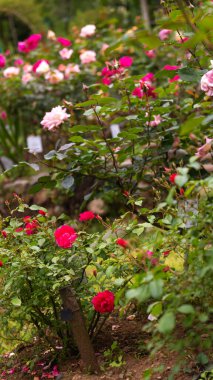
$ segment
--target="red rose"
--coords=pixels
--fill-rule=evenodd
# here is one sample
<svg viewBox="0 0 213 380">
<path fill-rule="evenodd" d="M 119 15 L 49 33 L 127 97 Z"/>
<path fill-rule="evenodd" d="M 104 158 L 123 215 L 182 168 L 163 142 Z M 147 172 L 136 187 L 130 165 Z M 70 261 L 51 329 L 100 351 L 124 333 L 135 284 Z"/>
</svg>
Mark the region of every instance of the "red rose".
<svg viewBox="0 0 213 380">
<path fill-rule="evenodd" d="M 30 216 L 26 216 L 23 218 L 23 222 L 26 223 L 30 222 L 31 218 Z"/>
<path fill-rule="evenodd" d="M 169 266 L 165 266 L 163 269 L 164 272 L 166 272 L 170 271 L 170 267 Z"/>
<path fill-rule="evenodd" d="M 167 250 L 169 251 L 164 251 L 163 253 L 164 257 L 166 257 L 170 254 L 171 250 Z"/>
<path fill-rule="evenodd" d="M 4 238 L 8 237 L 7 236 L 7 232 L 4 230 L 2 230 L 1 233 Z"/>
<path fill-rule="evenodd" d="M 0 267 L 3 267 L 3 263 L 4 262 L 0 261 Z"/>
<path fill-rule="evenodd" d="M 119 237 L 116 241 L 116 244 L 119 245 L 124 248 L 127 248 L 129 244 L 127 240 L 120 238 Z"/>
<path fill-rule="evenodd" d="M 38 213 L 39 214 L 43 216 L 47 215 L 46 214 L 46 212 L 42 210 L 39 210 Z"/>
<path fill-rule="evenodd" d="M 23 227 L 19 227 L 15 229 L 15 232 L 22 232 L 23 231 Z"/>
<path fill-rule="evenodd" d="M 62 248 L 70 248 L 74 242 L 77 238 L 77 234 L 75 230 L 71 227 L 68 225 L 64 225 L 56 229 L 55 233 L 54 231 L 55 240 L 58 246 Z"/>
<path fill-rule="evenodd" d="M 113 311 L 114 307 L 114 303 L 115 297 L 113 293 L 107 290 L 100 292 L 94 297 L 93 296 L 92 303 L 93 305 L 95 310 L 100 313 L 109 313 Z"/>
<path fill-rule="evenodd" d="M 170 182 L 174 184 L 175 183 L 175 179 L 177 175 L 177 173 L 172 173 L 174 174 L 171 174 L 169 178 Z"/>
<path fill-rule="evenodd" d="M 36 233 L 38 227 L 38 223 L 37 220 L 32 220 L 32 222 L 27 223 L 25 226 L 25 230 L 27 235 L 31 235 Z"/>
<path fill-rule="evenodd" d="M 95 214 L 91 211 L 86 211 L 82 213 L 79 215 L 79 221 L 82 222 L 94 219 L 95 218 Z"/>
</svg>

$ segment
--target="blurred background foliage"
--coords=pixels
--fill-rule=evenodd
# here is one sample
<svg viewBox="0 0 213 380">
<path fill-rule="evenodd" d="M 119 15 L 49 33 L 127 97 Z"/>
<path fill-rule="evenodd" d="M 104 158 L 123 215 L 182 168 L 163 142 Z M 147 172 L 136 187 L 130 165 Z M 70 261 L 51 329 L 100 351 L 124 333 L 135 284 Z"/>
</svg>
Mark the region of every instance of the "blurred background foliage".
<svg viewBox="0 0 213 380">
<path fill-rule="evenodd" d="M 86 0 L 57 0 L 30 0 L 23 2 L 23 0 L 0 0 L 0 52 L 9 47 L 11 49 L 17 45 L 17 41 L 23 41 L 31 32 L 38 33 L 50 29 L 54 30 L 57 34 L 66 34 L 71 32 L 74 25 L 81 27 L 87 24 L 96 23 L 104 23 L 110 16 L 112 23 L 117 22 L 121 27 L 131 25 L 137 17 L 142 15 L 144 11 L 144 6 L 148 8 L 150 23 L 152 24 L 154 19 L 153 14 L 160 6 L 160 0 L 93 0 L 91 9 L 91 3 Z"/>
</svg>

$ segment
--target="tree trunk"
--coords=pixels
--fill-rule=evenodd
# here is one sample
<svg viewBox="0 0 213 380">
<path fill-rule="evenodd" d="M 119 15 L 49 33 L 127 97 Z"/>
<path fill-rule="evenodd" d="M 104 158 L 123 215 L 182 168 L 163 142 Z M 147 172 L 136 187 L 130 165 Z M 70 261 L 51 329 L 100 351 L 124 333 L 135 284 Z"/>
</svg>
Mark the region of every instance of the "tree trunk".
<svg viewBox="0 0 213 380">
<path fill-rule="evenodd" d="M 149 11 L 147 0 L 140 0 L 140 2 L 141 14 L 144 21 L 144 25 L 146 30 L 150 30 L 151 28 L 150 20 Z"/>
<path fill-rule="evenodd" d="M 60 290 L 61 300 L 62 298 L 63 307 L 65 312 L 68 316 L 67 320 L 70 320 L 71 327 L 73 336 L 79 350 L 81 356 L 82 362 L 84 369 L 88 372 L 94 373 L 99 372 L 99 366 L 95 354 L 85 323 L 83 315 L 80 304 L 76 297 L 75 293 L 71 286 L 66 286 Z"/>
</svg>

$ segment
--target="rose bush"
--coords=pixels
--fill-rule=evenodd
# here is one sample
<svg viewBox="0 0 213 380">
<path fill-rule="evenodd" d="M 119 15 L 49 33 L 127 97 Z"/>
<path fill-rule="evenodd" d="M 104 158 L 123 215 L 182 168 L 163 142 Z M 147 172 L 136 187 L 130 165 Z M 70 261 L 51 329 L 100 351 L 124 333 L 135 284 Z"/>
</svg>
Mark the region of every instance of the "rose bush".
<svg viewBox="0 0 213 380">
<path fill-rule="evenodd" d="M 153 32 L 147 33 L 139 24 L 126 31 L 106 32 L 106 41 L 100 30 L 90 25 L 76 32 L 76 41 L 48 33 L 46 51 L 40 40 L 28 61 L 18 68 L 8 56 L 6 64 L 1 59 L 3 73 L 1 82 L 4 108 L 9 121 L 12 112 L 10 107 L 16 84 L 24 93 L 31 91 L 36 104 L 35 119 L 51 150 L 43 158 L 36 156 L 27 164 L 50 168 L 30 190 L 36 192 L 44 188 L 55 188 L 73 205 L 69 216 L 62 215 L 57 219 L 38 206 L 27 206 L 20 201 L 14 213 L 9 206 L 10 215 L 2 221 L 0 243 L 2 265 L 0 271 L 3 287 L 2 308 L 4 312 L 1 316 L 5 338 L 10 332 L 8 315 L 24 326 L 21 335 L 32 325 L 52 343 L 46 331 L 47 327 L 66 346 L 69 335 L 59 317 L 60 304 L 59 288 L 71 283 L 81 299 L 87 321 L 92 320 L 93 308 L 99 313 L 106 314 L 114 309 L 115 294 L 117 307 L 123 311 L 130 303 L 148 319 L 145 329 L 153 335 L 147 346 L 154 352 L 166 346 L 181 353 L 188 349 L 197 355 L 197 363 L 207 362 L 211 342 L 210 319 L 212 260 L 211 252 L 212 212 L 211 200 L 212 194 L 212 140 L 211 136 L 212 70 L 209 71 L 212 50 L 209 8 L 209 2 L 204 2 L 200 7 L 179 9 L 164 3 L 166 11 Z M 3 140 L 8 133 L 7 118 L 1 116 Z M 40 213 L 21 219 L 20 213 L 29 209 Z M 92 208 L 97 201 L 104 202 L 100 212 Z M 31 107 L 25 119 L 32 119 Z M 42 108 L 37 101 L 41 93 Z M 24 108 L 20 109 L 24 121 Z"/>
</svg>

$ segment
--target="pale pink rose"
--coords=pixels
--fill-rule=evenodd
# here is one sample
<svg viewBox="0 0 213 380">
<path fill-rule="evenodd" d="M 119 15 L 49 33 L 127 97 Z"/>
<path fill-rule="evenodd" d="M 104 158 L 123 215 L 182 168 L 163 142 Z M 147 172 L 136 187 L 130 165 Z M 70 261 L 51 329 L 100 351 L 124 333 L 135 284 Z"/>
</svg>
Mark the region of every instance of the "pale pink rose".
<svg viewBox="0 0 213 380">
<path fill-rule="evenodd" d="M 158 35 L 159 37 L 162 41 L 168 39 L 169 36 L 172 32 L 172 30 L 168 29 L 162 29 L 159 33 Z"/>
<path fill-rule="evenodd" d="M 31 73 L 24 73 L 22 77 L 22 83 L 25 84 L 26 84 L 31 81 L 34 80 L 34 79 Z"/>
<path fill-rule="evenodd" d="M 70 117 L 70 114 L 66 113 L 66 108 L 62 108 L 61 106 L 56 106 L 58 107 L 54 107 L 51 111 L 46 113 L 42 121 L 41 120 L 41 125 L 42 125 L 44 129 L 53 130 L 63 123 L 65 121 Z"/>
<path fill-rule="evenodd" d="M 54 84 L 56 84 L 60 82 L 64 79 L 64 75 L 59 70 L 55 69 L 56 70 L 50 71 L 45 75 L 45 79 L 49 81 L 49 83 Z"/>
<path fill-rule="evenodd" d="M 206 138 L 206 143 L 204 145 L 197 149 L 197 153 L 195 155 L 199 157 L 200 158 L 204 157 L 211 149 L 211 147 L 213 139 L 206 137 L 205 140 Z"/>
<path fill-rule="evenodd" d="M 156 57 L 156 53 L 154 49 L 146 51 L 145 52 L 146 56 L 150 58 L 151 59 L 155 58 Z"/>
<path fill-rule="evenodd" d="M 190 60 L 192 56 L 192 54 L 188 51 L 186 51 L 185 56 L 187 60 Z"/>
<path fill-rule="evenodd" d="M 59 64 L 58 69 L 59 71 L 64 72 L 66 69 L 66 65 L 62 64 Z"/>
<path fill-rule="evenodd" d="M 176 32 L 175 36 L 175 40 L 179 43 L 183 43 L 187 41 L 189 38 L 185 36 L 181 33 Z"/>
<path fill-rule="evenodd" d="M 23 69 L 24 73 L 28 73 L 32 71 L 33 70 L 33 66 L 31 64 L 27 63 L 23 66 Z"/>
<path fill-rule="evenodd" d="M 92 24 L 89 24 L 85 26 L 81 29 L 80 36 L 81 37 L 89 37 L 95 34 L 96 28 L 96 26 Z"/>
<path fill-rule="evenodd" d="M 103 44 L 101 48 L 100 52 L 103 54 L 109 46 L 108 44 L 104 43 Z"/>
<path fill-rule="evenodd" d="M 68 64 L 65 70 L 65 77 L 66 79 L 69 78 L 70 74 L 80 73 L 80 69 L 78 64 Z"/>
<path fill-rule="evenodd" d="M 20 71 L 21 70 L 17 67 L 11 66 L 7 68 L 3 71 L 3 74 L 5 78 L 10 78 L 18 75 Z"/>
<path fill-rule="evenodd" d="M 149 123 L 149 124 L 151 127 L 155 127 L 160 124 L 162 120 L 160 115 L 153 115 L 154 119 L 155 120 L 151 120 Z"/>
<path fill-rule="evenodd" d="M 213 96 L 213 70 L 210 70 L 202 76 L 201 81 L 201 90 L 205 91 L 207 96 Z"/>
<path fill-rule="evenodd" d="M 47 39 L 55 41 L 53 40 L 56 40 L 56 36 L 54 32 L 52 30 L 48 30 L 47 35 Z"/>
<path fill-rule="evenodd" d="M 88 64 L 96 61 L 96 54 L 95 52 L 91 50 L 87 50 L 80 54 L 80 59 L 82 64 Z"/>
<path fill-rule="evenodd" d="M 39 74 L 45 74 L 49 72 L 50 68 L 49 64 L 44 60 L 42 60 L 39 64 L 35 70 L 36 73 Z"/>
<path fill-rule="evenodd" d="M 61 58 L 65 60 L 70 58 L 73 53 L 73 50 L 71 49 L 63 48 L 63 49 L 59 51 L 59 55 L 60 53 Z"/>
</svg>

